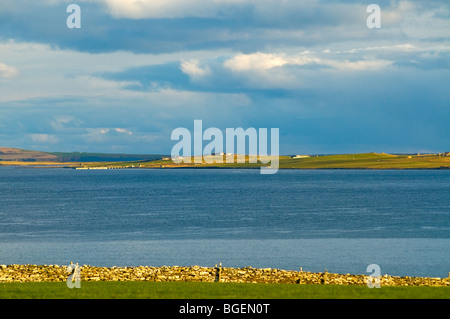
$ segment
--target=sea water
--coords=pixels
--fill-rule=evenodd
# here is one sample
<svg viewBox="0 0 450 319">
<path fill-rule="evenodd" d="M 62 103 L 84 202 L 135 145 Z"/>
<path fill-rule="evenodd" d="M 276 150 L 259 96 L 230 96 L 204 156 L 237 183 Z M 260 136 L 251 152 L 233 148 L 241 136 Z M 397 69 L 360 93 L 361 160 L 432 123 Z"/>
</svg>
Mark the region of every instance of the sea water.
<svg viewBox="0 0 450 319">
<path fill-rule="evenodd" d="M 364 274 L 369 264 L 379 264 L 382 274 L 402 276 L 420 276 L 447 277 L 450 267 L 450 170 L 280 170 L 274 175 L 259 175 L 259 170 L 245 169 L 157 169 L 81 170 L 58 168 L 0 167 L 0 264 L 68 264 L 72 261 L 95 266 L 134 266 L 191 265 L 212 266 L 221 262 L 224 267 L 266 267 L 292 270 L 317 271 Z"/>
</svg>

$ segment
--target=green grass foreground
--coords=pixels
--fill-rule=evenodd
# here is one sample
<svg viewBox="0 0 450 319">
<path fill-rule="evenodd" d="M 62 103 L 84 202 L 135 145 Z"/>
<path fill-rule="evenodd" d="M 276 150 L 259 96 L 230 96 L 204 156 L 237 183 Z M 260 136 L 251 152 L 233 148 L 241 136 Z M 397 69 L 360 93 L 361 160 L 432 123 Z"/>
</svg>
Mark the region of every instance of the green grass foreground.
<svg viewBox="0 0 450 319">
<path fill-rule="evenodd" d="M 280 284 L 234 283 L 176 282 L 123 282 L 101 281 L 99 282 L 81 282 L 81 288 L 68 288 L 65 282 L 0 283 L 0 299 L 450 299 L 450 287 L 393 287 L 369 288 L 365 286 L 312 285 Z"/>
</svg>

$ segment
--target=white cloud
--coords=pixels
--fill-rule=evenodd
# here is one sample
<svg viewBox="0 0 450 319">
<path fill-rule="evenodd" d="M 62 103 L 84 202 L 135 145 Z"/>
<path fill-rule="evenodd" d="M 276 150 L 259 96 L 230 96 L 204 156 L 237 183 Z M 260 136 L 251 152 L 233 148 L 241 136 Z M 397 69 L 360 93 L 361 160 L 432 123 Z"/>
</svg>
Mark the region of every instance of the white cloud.
<svg viewBox="0 0 450 319">
<path fill-rule="evenodd" d="M 207 66 L 206 66 L 202 68 L 200 65 L 199 61 L 195 59 L 192 59 L 188 61 L 183 61 L 180 66 L 180 69 L 191 78 L 195 80 L 196 79 L 202 78 L 206 76 L 211 74 L 211 69 Z"/>
<path fill-rule="evenodd" d="M 223 63 L 224 68 L 231 70 L 244 85 L 252 88 L 265 89 L 283 89 L 316 88 L 322 86 L 323 78 L 333 74 L 343 74 L 351 72 L 377 71 L 388 67 L 394 63 L 393 61 L 375 56 L 371 57 L 360 54 L 340 53 L 329 50 L 320 49 L 318 52 L 304 51 L 297 53 L 267 53 L 259 52 L 248 54 L 238 54 L 230 58 Z"/>
<path fill-rule="evenodd" d="M 100 74 L 120 72 L 132 68 L 185 61 L 180 67 L 193 79 L 205 79 L 211 70 L 200 61 L 207 61 L 230 54 L 229 50 L 180 52 L 168 54 L 138 54 L 130 52 L 118 52 L 95 54 L 60 49 L 43 44 L 12 41 L 0 42 L 0 55 L 12 64 L 20 66 L 20 77 L 14 81 L 4 81 L 0 87 L 0 103 L 28 106 L 27 99 L 32 105 L 41 99 L 58 99 L 58 109 L 65 111 L 55 116 L 73 115 L 78 108 L 89 111 L 86 106 L 93 111 L 102 110 L 107 107 L 107 113 L 123 110 L 126 105 L 136 110 L 130 116 L 140 115 L 152 109 L 161 118 L 170 118 L 192 114 L 193 110 L 209 112 L 211 104 L 220 108 L 245 106 L 253 103 L 245 93 L 237 93 L 197 92 L 174 88 L 164 83 L 156 83 L 148 90 L 129 90 L 129 86 L 135 87 L 142 84 L 140 82 L 125 80 L 114 80 L 102 78 Z M 50 124 L 55 131 L 67 133 L 77 132 L 89 123 L 77 115 L 75 118 L 63 117 L 55 118 Z M 96 141 L 114 132 L 118 136 L 135 136 L 139 133 L 134 131 L 121 132 L 122 127 L 118 126 L 104 126 L 99 130 L 88 131 L 86 136 Z M 77 104 L 80 100 L 84 101 L 81 106 Z M 35 140 L 44 137 L 34 136 Z"/>
<path fill-rule="evenodd" d="M 239 54 L 228 60 L 224 62 L 224 66 L 229 69 L 233 71 L 238 71 L 261 70 L 267 70 L 276 67 L 282 66 L 288 63 L 288 60 L 282 55 L 270 54 L 258 52 L 250 54 Z"/>
<path fill-rule="evenodd" d="M 194 61 L 208 60 L 213 56 L 228 54 L 228 51 L 195 51 L 166 54 L 140 54 L 122 51 L 109 53 L 95 54 L 58 49 L 49 45 L 29 42 L 10 41 L 0 41 L 0 56 L 14 65 L 20 66 L 20 76 L 14 81 L 4 81 L 0 87 L 0 102 L 4 102 L 40 98 L 59 98 L 63 96 L 78 97 L 102 97 L 106 99 L 139 97 L 150 96 L 150 101 L 159 96 L 163 97 L 167 95 L 163 88 L 157 87 L 151 92 L 128 91 L 127 87 L 131 86 L 135 87 L 142 84 L 135 81 L 116 81 L 102 78 L 96 74 L 120 72 L 132 68 L 169 63 L 185 59 L 189 62 L 184 65 L 184 70 L 191 76 L 206 75 L 209 71 L 209 67 L 202 67 Z M 0 79 L 17 75 L 15 68 L 0 64 Z M 171 101 L 186 95 L 186 92 L 170 93 L 175 95 L 167 100 Z"/>
<path fill-rule="evenodd" d="M 166 0 L 162 1 L 144 0 L 103 0 L 107 7 L 110 14 L 117 18 L 141 19 L 146 18 L 177 18 L 189 16 L 192 17 L 208 17 L 215 16 L 218 11 L 218 4 L 225 3 L 225 1 L 217 0 L 213 1 L 197 0 L 192 0 L 188 1 L 184 0 Z"/>
<path fill-rule="evenodd" d="M 103 143 L 107 141 L 107 134 L 109 131 L 109 129 L 88 128 L 87 128 L 85 128 L 85 133 L 80 136 L 87 142 L 85 143 Z"/>
<path fill-rule="evenodd" d="M 338 57 L 335 59 L 323 59 L 308 51 L 304 51 L 299 54 L 292 55 L 282 54 L 271 54 L 258 52 L 251 54 L 239 54 L 224 62 L 224 66 L 229 69 L 236 72 L 257 71 L 264 71 L 278 67 L 282 67 L 289 64 L 302 66 L 314 63 L 320 65 L 342 70 L 368 70 L 382 68 L 389 66 L 393 62 L 391 61 L 378 59 L 350 61 Z M 324 53 L 330 53 L 329 49 L 328 51 Z"/>
<path fill-rule="evenodd" d="M 222 17 L 227 15 L 231 16 L 234 10 L 251 6 L 254 14 L 265 20 L 270 20 L 277 19 L 291 13 L 295 10 L 299 12 L 310 10 L 319 4 L 319 0 L 305 0 L 303 1 L 293 0 L 198 0 L 102 0 L 106 6 L 108 11 L 113 17 L 120 18 L 140 19 L 151 18 L 179 18 L 188 17 L 211 18 Z"/>
<path fill-rule="evenodd" d="M 73 126 L 77 127 L 81 124 L 79 120 L 72 116 L 63 115 L 61 116 L 55 116 L 53 121 L 50 122 L 50 124 L 55 131 L 60 132 L 66 131 L 68 130 L 67 126 Z"/>
<path fill-rule="evenodd" d="M 20 73 L 13 67 L 12 67 L 0 62 L 0 78 L 12 78 L 18 75 Z"/>
<path fill-rule="evenodd" d="M 133 135 L 133 132 L 129 130 L 122 128 L 98 128 L 92 129 L 94 128 L 88 128 L 87 130 L 89 134 L 96 135 L 103 135 L 111 133 L 109 132 L 114 132 L 123 134 L 128 135 Z"/>
<path fill-rule="evenodd" d="M 79 92 L 85 92 L 92 95 L 96 91 L 100 93 L 100 94 L 104 94 L 109 91 L 115 91 L 124 89 L 128 86 L 133 85 L 141 86 L 140 82 L 132 81 L 117 81 L 107 80 L 102 78 L 89 75 L 81 75 L 70 80 L 76 83 L 85 89 Z"/>
<path fill-rule="evenodd" d="M 393 64 L 393 61 L 385 60 L 368 60 L 350 61 L 346 60 L 342 61 L 332 60 L 322 60 L 323 64 L 334 67 L 336 69 L 347 71 L 358 71 L 375 70 L 385 68 Z"/>
<path fill-rule="evenodd" d="M 49 134 L 30 134 L 29 136 L 34 143 L 50 143 L 55 144 L 59 142 L 59 140 L 56 136 Z"/>
<path fill-rule="evenodd" d="M 134 134 L 130 131 L 126 129 L 120 128 L 115 128 L 114 130 L 119 133 L 122 133 L 128 135 L 132 135 Z"/>
</svg>

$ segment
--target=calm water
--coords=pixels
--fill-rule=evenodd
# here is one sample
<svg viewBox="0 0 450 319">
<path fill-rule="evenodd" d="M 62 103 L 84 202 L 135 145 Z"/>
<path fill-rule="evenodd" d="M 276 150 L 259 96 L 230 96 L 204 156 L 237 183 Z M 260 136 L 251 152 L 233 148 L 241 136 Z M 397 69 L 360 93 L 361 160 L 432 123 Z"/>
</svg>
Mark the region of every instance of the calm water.
<svg viewBox="0 0 450 319">
<path fill-rule="evenodd" d="M 369 170 L 282 170 L 274 175 L 261 175 L 258 170 L 191 170 L 88 170 L 0 167 L 0 264 L 24 263 L 39 264 L 67 264 L 71 261 L 98 266 L 129 265 L 195 265 L 212 266 L 220 261 L 225 266 L 240 267 L 249 266 L 314 271 L 324 271 L 346 273 L 365 273 L 368 265 L 374 263 L 379 264 L 383 274 L 446 277 L 450 269 L 450 171 L 442 170 L 375 171 Z"/>
</svg>

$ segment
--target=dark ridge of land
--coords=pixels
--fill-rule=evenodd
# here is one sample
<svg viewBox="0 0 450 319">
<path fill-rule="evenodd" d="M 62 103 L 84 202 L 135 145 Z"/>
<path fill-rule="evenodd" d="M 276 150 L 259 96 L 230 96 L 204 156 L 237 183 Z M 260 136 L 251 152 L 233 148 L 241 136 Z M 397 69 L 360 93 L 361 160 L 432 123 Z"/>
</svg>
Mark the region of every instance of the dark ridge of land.
<svg viewBox="0 0 450 319">
<path fill-rule="evenodd" d="M 47 162 L 69 163 L 78 162 L 76 163 L 95 162 L 106 162 L 151 161 L 160 159 L 164 156 L 156 154 L 121 154 L 99 153 L 75 152 L 45 152 L 12 148 L 8 148 L 0 147 L 0 161 L 17 162 L 32 162 L 33 164 Z"/>
<path fill-rule="evenodd" d="M 164 156 L 156 154 L 147 154 L 149 155 L 141 154 L 121 154 L 99 153 L 73 152 L 71 153 L 55 152 L 50 153 L 51 154 L 58 157 L 59 161 L 64 162 L 100 162 L 131 161 L 149 161 L 161 159 Z"/>
<path fill-rule="evenodd" d="M 25 150 L 13 148 L 8 148 L 0 147 L 0 161 L 16 161 L 37 162 L 58 161 L 58 157 L 52 154 L 38 151 Z"/>
</svg>

